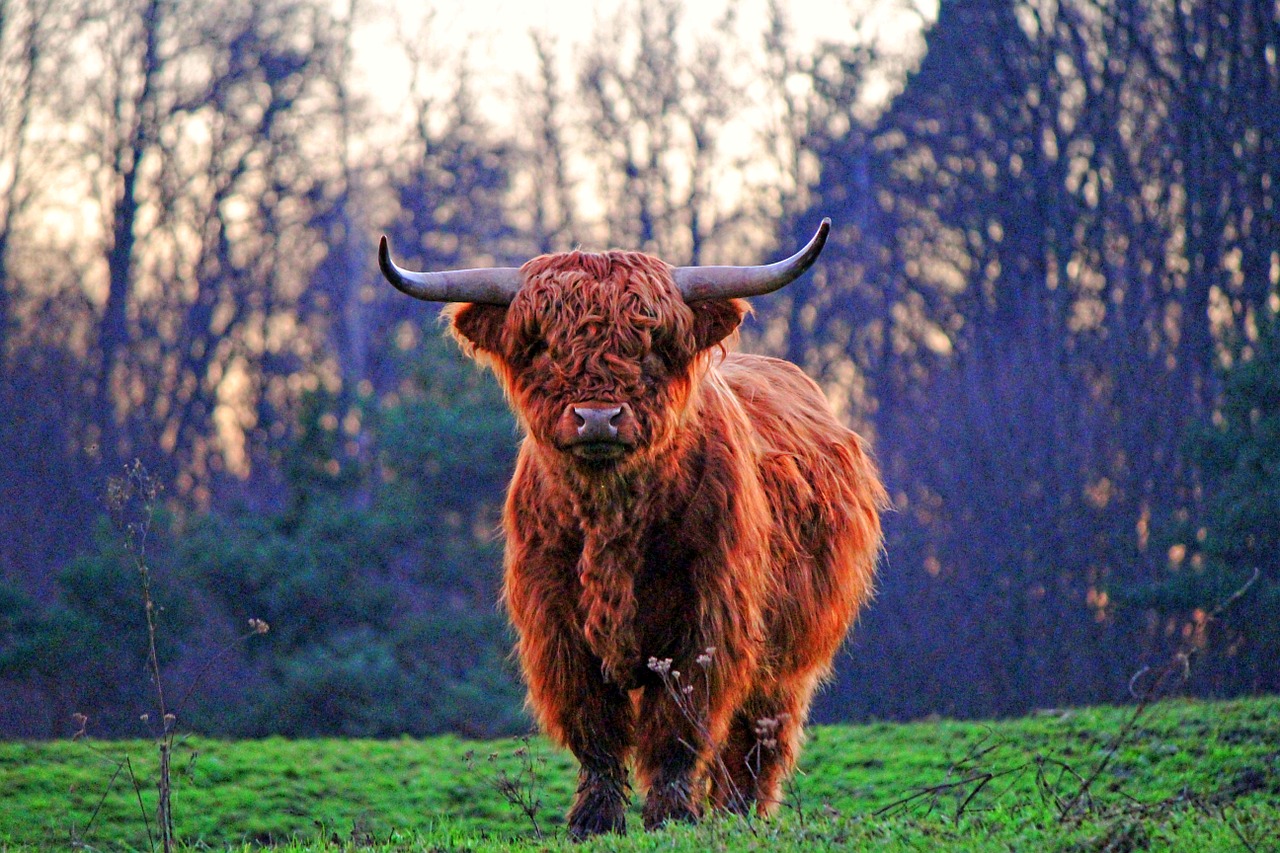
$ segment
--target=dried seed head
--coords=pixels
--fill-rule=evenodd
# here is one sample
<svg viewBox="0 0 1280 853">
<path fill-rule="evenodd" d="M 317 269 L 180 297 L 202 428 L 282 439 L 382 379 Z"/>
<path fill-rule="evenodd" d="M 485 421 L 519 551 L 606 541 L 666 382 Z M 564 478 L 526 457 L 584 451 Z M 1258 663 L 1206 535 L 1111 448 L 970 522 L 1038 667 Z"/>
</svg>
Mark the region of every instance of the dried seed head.
<svg viewBox="0 0 1280 853">
<path fill-rule="evenodd" d="M 660 660 L 654 657 L 650 657 L 648 663 L 648 668 L 660 675 L 668 675 L 671 671 L 672 659 L 666 658 Z"/>
<path fill-rule="evenodd" d="M 128 501 L 133 493 L 132 483 L 127 476 L 113 476 L 108 478 L 106 490 L 106 501 L 109 509 L 118 513 Z"/>
<path fill-rule="evenodd" d="M 776 733 L 780 724 L 779 718 L 761 718 L 756 721 L 755 732 L 758 738 L 764 739 L 769 737 Z"/>
</svg>

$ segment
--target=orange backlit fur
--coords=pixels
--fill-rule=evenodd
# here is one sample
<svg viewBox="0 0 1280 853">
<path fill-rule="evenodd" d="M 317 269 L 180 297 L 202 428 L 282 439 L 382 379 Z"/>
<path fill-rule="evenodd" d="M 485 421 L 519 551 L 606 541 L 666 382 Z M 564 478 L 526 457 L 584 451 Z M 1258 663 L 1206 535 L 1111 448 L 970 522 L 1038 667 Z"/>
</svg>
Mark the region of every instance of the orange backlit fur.
<svg viewBox="0 0 1280 853">
<path fill-rule="evenodd" d="M 645 794 L 645 825 L 698 817 L 708 796 L 715 807 L 775 809 L 781 783 L 794 766 L 811 697 L 872 587 L 884 492 L 860 438 L 835 420 L 817 386 L 786 361 L 726 352 L 720 344 L 735 331 L 747 308 L 739 299 L 684 303 L 665 263 L 640 253 L 573 253 L 537 258 L 524 265 L 525 285 L 509 307 L 465 304 L 448 308 L 453 332 L 470 354 L 494 368 L 526 433 L 505 508 L 505 597 L 528 687 L 529 705 L 543 729 L 581 762 L 578 793 L 568 819 L 574 837 L 624 829 L 628 764 Z M 586 402 L 630 406 L 635 418 L 636 447 L 617 462 L 587 463 L 556 445 L 556 423 L 567 407 Z M 666 658 L 695 689 L 697 713 L 679 707 L 647 661 Z M 758 743 L 759 720 L 776 720 L 777 730 Z"/>
</svg>

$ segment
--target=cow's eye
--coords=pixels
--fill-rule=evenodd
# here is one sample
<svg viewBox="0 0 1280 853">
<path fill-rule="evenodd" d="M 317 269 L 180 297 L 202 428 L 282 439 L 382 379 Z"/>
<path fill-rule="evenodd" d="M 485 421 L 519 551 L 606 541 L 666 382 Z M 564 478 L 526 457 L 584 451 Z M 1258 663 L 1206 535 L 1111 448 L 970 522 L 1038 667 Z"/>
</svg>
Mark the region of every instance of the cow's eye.
<svg viewBox="0 0 1280 853">
<path fill-rule="evenodd" d="M 646 377 L 651 378 L 658 378 L 665 374 L 666 370 L 666 364 L 660 355 L 655 352 L 649 352 L 641 359 L 641 367 Z"/>
</svg>

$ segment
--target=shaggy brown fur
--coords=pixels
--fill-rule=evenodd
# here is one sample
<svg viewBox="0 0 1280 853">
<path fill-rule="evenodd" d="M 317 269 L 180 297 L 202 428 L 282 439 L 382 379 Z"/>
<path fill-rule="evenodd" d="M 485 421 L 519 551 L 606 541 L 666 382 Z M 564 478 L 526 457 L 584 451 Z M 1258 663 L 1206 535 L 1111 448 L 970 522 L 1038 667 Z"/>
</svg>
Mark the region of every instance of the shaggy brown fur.
<svg viewBox="0 0 1280 853">
<path fill-rule="evenodd" d="M 737 329 L 747 306 L 737 299 L 684 303 L 665 263 L 640 253 L 574 253 L 536 258 L 523 266 L 524 285 L 509 307 L 465 304 L 449 308 L 453 332 L 470 352 L 498 374 L 525 433 L 505 510 L 506 555 L 505 600 L 515 627 L 532 709 L 543 729 L 581 761 L 580 782 L 568 824 L 574 837 L 623 829 L 629 763 L 646 795 L 644 825 L 698 817 L 708 796 L 716 807 L 774 809 L 781 783 L 794 766 L 811 697 L 872 586 L 884 492 L 861 440 L 835 420 L 817 386 L 788 362 L 725 352 L 720 344 Z M 628 407 L 621 419 L 629 449 L 616 459 L 583 458 L 566 445 L 565 413 L 583 404 Z M 698 714 L 681 709 L 647 661 L 667 658 L 696 687 Z"/>
</svg>

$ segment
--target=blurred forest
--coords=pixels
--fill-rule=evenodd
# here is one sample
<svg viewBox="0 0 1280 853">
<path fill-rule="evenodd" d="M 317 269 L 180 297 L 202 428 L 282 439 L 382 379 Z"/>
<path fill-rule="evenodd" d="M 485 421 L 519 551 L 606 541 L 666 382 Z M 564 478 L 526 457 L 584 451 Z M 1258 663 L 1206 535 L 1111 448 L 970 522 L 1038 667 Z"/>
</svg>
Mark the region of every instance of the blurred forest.
<svg viewBox="0 0 1280 853">
<path fill-rule="evenodd" d="M 1186 690 L 1212 696 L 1280 690 L 1280 238 L 1275 207 L 1280 176 L 1280 7 L 1272 0 L 946 0 L 932 10 L 899 0 L 923 34 L 917 46 L 883 36 L 869 7 L 852 13 L 855 39 L 802 46 L 780 2 L 754 31 L 731 3 L 714 29 L 691 28 L 679 0 L 622 0 L 581 46 L 533 33 L 535 64 L 498 94 L 507 119 L 483 105 L 496 94 L 429 12 L 382 48 L 404 64 L 406 79 L 361 87 L 356 54 L 364 20 L 393 16 L 368 0 L 0 0 L 0 737 L 66 736 L 81 711 L 94 735 L 140 735 L 152 693 L 135 551 L 145 528 L 166 684 L 184 727 L 224 735 L 500 734 L 528 727 L 497 596 L 501 547 L 494 528 L 519 438 L 496 385 L 443 340 L 435 311 L 379 283 L 373 242 L 384 232 L 408 267 L 508 264 L 575 245 L 647 249 L 674 263 L 756 263 L 793 250 L 828 215 L 836 228 L 816 272 L 756 304 L 741 346 L 795 360 L 827 389 L 840 414 L 871 439 L 893 498 L 879 592 L 815 709 L 818 720 L 1006 715 L 1046 706 L 1125 700 L 1131 674 L 1188 642 L 1199 650 Z M 162 490 L 152 505 L 106 500 L 107 484 L 138 459 Z M 1261 579 L 1216 620 L 1208 613 L 1257 569 Z M 270 622 L 270 634 L 237 643 L 251 617 Z"/>
</svg>

